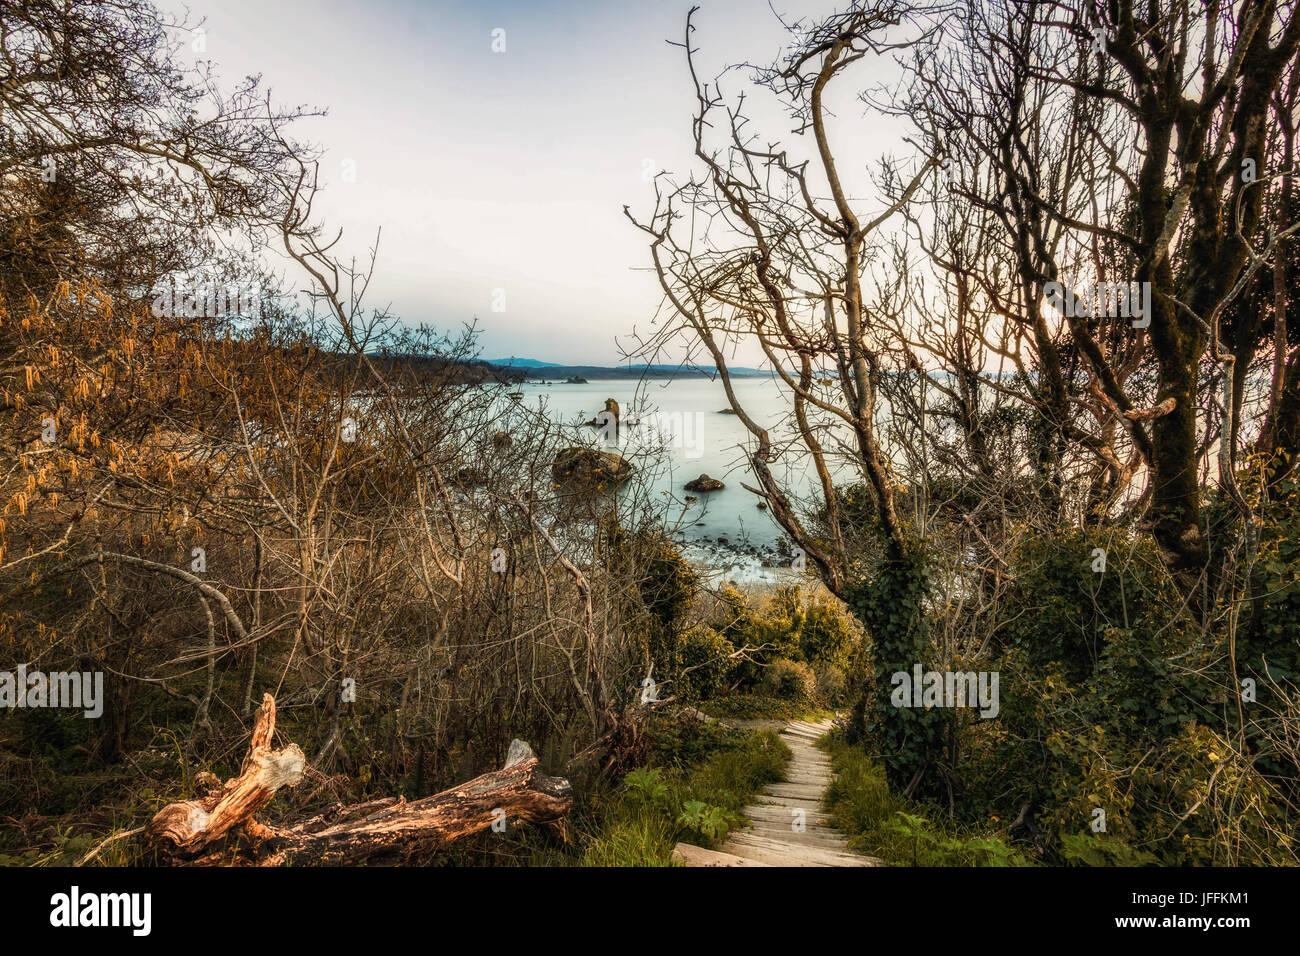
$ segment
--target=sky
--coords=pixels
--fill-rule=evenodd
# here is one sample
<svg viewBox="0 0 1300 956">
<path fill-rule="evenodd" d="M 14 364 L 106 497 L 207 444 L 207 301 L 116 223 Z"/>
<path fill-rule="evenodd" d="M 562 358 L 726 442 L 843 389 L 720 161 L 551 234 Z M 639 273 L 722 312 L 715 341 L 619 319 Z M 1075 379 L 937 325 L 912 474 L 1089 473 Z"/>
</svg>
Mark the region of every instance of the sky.
<svg viewBox="0 0 1300 956">
<path fill-rule="evenodd" d="M 211 59 L 226 87 L 259 72 L 277 104 L 325 107 L 329 116 L 301 121 L 295 134 L 323 150 L 321 172 L 326 188 L 316 206 L 326 222 L 345 231 L 340 249 L 363 260 L 379 236 L 379 254 L 369 305 L 390 308 L 409 323 L 427 323 L 452 332 L 477 319 L 483 358 L 523 357 L 568 364 L 620 365 L 620 346 L 652 320 L 661 298 L 644 237 L 623 215 L 624 204 L 645 215 L 654 205 L 649 173 L 665 168 L 685 175 L 690 165 L 690 122 L 694 98 L 682 50 L 665 41 L 681 39 L 690 3 L 673 0 L 572 0 L 421 2 L 410 0 L 196 0 L 188 5 L 190 23 L 205 22 L 201 58 Z M 695 39 L 709 76 L 734 61 L 772 62 L 787 35 L 766 0 L 700 0 Z M 781 0 L 782 15 L 831 12 L 833 0 Z M 777 137 L 787 134 L 789 122 L 775 116 Z M 161 8 L 181 14 L 187 8 L 165 0 Z"/>
</svg>

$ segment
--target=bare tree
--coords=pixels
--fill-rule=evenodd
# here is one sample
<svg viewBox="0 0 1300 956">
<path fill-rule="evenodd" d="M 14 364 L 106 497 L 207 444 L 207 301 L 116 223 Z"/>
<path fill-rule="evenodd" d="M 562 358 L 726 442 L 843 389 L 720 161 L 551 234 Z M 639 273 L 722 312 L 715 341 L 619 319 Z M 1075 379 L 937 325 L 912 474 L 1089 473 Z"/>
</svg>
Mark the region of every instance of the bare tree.
<svg viewBox="0 0 1300 956">
<path fill-rule="evenodd" d="M 655 212 L 645 223 L 626 213 L 651 239 L 651 254 L 666 296 L 686 330 L 703 344 L 719 372 L 731 406 L 757 443 L 749 458 L 762 495 L 775 518 L 820 569 L 833 593 L 844 592 L 851 562 L 836 513 L 835 462 L 846 461 L 870 484 L 885 545 L 891 557 L 902 558 L 908 541 L 895 504 L 895 483 L 877 433 L 881 345 L 862 286 L 870 245 L 878 229 L 903 208 L 923 182 L 924 170 L 915 174 L 892 201 L 868 213 L 856 208 L 837 166 L 826 103 L 827 89 L 857 63 L 896 46 L 884 37 L 903 22 L 903 4 L 854 3 L 845 13 L 811 25 L 793 24 L 791 50 L 781 63 L 755 72 L 756 82 L 776 94 L 798 124 L 796 133 L 812 137 L 812 158 L 799 161 L 779 146 L 763 144 L 749 129 L 742 96 L 730 104 L 718 86 L 700 80 L 689 15 L 684 44 L 697 102 L 693 123 L 695 154 L 704 175 L 676 186 L 660 175 Z M 727 355 L 739 340 L 758 345 L 791 397 L 798 441 L 814 463 L 823 503 L 829 514 L 827 540 L 811 534 L 770 465 L 776 454 L 771 424 L 758 421 L 744 408 L 731 384 Z M 848 455 L 823 444 L 825 420 L 845 428 L 852 439 Z M 708 141 L 714 130 L 721 130 L 721 143 Z"/>
</svg>

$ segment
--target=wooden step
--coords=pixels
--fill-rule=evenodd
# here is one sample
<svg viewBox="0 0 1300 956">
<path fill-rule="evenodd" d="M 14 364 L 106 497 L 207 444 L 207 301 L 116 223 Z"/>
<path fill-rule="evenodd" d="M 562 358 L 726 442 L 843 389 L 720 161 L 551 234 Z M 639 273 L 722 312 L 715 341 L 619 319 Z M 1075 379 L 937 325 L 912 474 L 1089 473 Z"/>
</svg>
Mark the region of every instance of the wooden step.
<svg viewBox="0 0 1300 956">
<path fill-rule="evenodd" d="M 819 802 L 825 788 L 810 784 L 800 783 L 793 784 L 787 783 L 770 784 L 765 790 L 769 795 L 778 797 L 791 798 L 795 800 L 814 802 Z"/>
<path fill-rule="evenodd" d="M 797 855 L 785 850 L 778 852 L 767 851 L 729 841 L 728 845 L 730 854 L 752 861 L 753 865 L 768 866 L 818 866 L 839 865 L 825 862 L 812 860 L 801 855 Z"/>
<path fill-rule="evenodd" d="M 788 843 L 797 847 L 811 846 L 844 852 L 849 852 L 842 836 L 834 831 L 810 829 L 797 833 L 785 828 L 756 825 L 732 832 L 782 843 Z"/>
<path fill-rule="evenodd" d="M 810 828 L 816 825 L 829 826 L 829 817 L 817 808 L 812 806 L 789 807 L 784 805 L 755 805 L 745 807 L 742 811 L 747 818 L 756 822 L 762 822 L 788 824 L 796 818 L 790 813 L 790 809 L 801 809 L 805 811 L 805 821 Z"/>
<path fill-rule="evenodd" d="M 850 851 L 809 845 L 795 845 L 787 841 L 770 839 L 741 830 L 728 839 L 725 851 L 735 855 L 747 855 L 746 851 L 756 851 L 767 862 L 771 863 L 774 858 L 783 860 L 781 865 L 804 866 L 873 866 L 873 861 L 869 858 L 855 854 Z"/>
<path fill-rule="evenodd" d="M 672 858 L 689 867 L 721 867 L 744 866 L 761 866 L 766 865 L 756 860 L 724 852 L 712 850 L 690 844 L 678 842 L 672 853 Z"/>
</svg>

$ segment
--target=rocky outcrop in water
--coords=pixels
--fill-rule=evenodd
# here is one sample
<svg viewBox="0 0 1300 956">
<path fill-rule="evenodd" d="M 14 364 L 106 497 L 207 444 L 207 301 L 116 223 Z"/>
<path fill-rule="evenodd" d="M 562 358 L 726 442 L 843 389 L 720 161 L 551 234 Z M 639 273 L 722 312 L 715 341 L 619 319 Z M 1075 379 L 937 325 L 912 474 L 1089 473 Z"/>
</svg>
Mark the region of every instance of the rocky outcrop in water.
<svg viewBox="0 0 1300 956">
<path fill-rule="evenodd" d="M 725 488 L 724 483 L 705 474 L 701 474 L 698 478 L 686 483 L 685 490 L 693 492 L 711 492 L 721 490 Z"/>
<path fill-rule="evenodd" d="M 607 398 L 605 403 L 604 414 L 599 413 L 585 424 L 594 427 L 604 427 L 610 424 L 609 415 L 612 415 L 613 432 L 617 433 L 621 418 L 620 406 L 614 398 Z"/>
<path fill-rule="evenodd" d="M 551 469 L 555 481 L 571 484 L 621 484 L 631 477 L 633 466 L 618 454 L 585 447 L 569 447 L 558 452 Z"/>
</svg>

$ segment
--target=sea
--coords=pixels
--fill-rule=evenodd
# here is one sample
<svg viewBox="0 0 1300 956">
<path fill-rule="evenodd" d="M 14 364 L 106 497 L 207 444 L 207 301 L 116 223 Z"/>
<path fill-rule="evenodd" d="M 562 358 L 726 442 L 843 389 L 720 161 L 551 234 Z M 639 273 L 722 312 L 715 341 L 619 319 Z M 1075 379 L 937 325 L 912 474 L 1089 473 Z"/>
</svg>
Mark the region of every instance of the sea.
<svg viewBox="0 0 1300 956">
<path fill-rule="evenodd" d="M 749 457 L 757 443 L 737 415 L 723 412 L 730 407 L 722 383 L 698 373 L 684 372 L 673 378 L 595 379 L 581 383 L 530 381 L 516 387 L 516 400 L 556 422 L 580 425 L 598 418 L 611 398 L 619 404 L 620 419 L 617 432 L 602 415 L 601 426 L 580 430 L 594 446 L 619 453 L 635 463 L 650 494 L 664 506 L 666 526 L 687 559 L 716 581 L 749 584 L 788 583 L 805 577 L 793 556 L 793 542 L 742 483 L 757 487 Z M 791 496 L 807 499 L 816 490 L 814 470 L 789 430 L 790 399 L 779 383 L 765 377 L 733 377 L 733 387 L 748 414 L 769 430 L 774 444 L 787 446 L 769 466 Z M 703 474 L 723 482 L 722 490 L 699 493 L 686 490 L 685 484 Z"/>
</svg>

